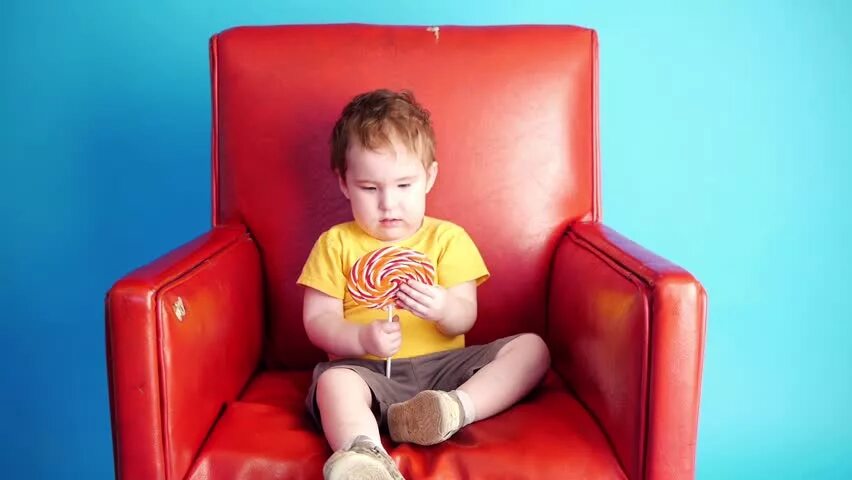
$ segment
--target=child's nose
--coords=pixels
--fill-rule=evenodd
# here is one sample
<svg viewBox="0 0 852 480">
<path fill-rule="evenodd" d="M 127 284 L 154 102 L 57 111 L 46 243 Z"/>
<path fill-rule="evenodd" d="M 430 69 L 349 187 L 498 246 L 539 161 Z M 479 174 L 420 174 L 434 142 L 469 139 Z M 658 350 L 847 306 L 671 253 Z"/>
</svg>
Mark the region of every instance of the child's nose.
<svg viewBox="0 0 852 480">
<path fill-rule="evenodd" d="M 381 195 L 379 197 L 379 208 L 382 210 L 388 210 L 394 207 L 397 200 L 395 196 L 391 189 L 387 189 L 382 191 Z"/>
</svg>

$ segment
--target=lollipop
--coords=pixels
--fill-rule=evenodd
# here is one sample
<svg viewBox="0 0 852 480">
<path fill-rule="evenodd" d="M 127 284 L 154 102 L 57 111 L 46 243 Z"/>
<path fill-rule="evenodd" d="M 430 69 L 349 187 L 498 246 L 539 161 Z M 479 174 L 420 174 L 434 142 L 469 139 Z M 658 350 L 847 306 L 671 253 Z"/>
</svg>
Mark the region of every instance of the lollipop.
<svg viewBox="0 0 852 480">
<path fill-rule="evenodd" d="M 392 321 L 394 306 L 397 292 L 402 284 L 412 279 L 430 285 L 434 285 L 435 271 L 434 267 L 426 256 L 418 251 L 396 246 L 387 246 L 372 252 L 358 259 L 351 268 L 347 284 L 347 290 L 356 302 L 374 309 L 385 309 L 388 313 L 388 322 Z M 386 377 L 390 378 L 391 359 L 387 358 Z"/>
</svg>

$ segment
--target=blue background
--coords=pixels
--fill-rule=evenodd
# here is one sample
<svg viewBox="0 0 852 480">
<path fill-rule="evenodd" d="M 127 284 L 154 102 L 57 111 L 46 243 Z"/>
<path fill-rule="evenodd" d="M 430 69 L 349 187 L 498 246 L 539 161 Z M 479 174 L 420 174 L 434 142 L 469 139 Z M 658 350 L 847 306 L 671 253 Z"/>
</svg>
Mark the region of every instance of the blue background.
<svg viewBox="0 0 852 480">
<path fill-rule="evenodd" d="M 0 252 L 0 382 L 3 412 L 0 458 L 4 478 L 109 478 L 113 475 L 103 332 L 103 295 L 119 276 L 205 231 L 209 224 L 209 92 L 207 39 L 215 32 L 239 24 L 354 22 L 404 24 L 572 23 L 596 28 L 600 34 L 601 118 L 605 223 L 693 272 L 709 291 L 710 307 L 698 451 L 698 478 L 852 478 L 852 316 L 849 191 L 852 169 L 852 8 L 848 2 L 711 2 L 682 5 L 664 2 L 522 2 L 518 5 L 483 2 L 328 2 L 318 6 L 303 2 L 110 1 L 80 0 L 73 2 L 3 2 L 0 11 L 0 207 L 3 243 Z"/>
</svg>

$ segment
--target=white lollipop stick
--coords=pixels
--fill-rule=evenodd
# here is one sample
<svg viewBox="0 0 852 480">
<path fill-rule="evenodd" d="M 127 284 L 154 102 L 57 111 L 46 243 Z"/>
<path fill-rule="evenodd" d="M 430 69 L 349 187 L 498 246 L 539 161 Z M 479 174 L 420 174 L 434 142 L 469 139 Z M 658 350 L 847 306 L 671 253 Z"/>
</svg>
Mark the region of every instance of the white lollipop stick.
<svg viewBox="0 0 852 480">
<path fill-rule="evenodd" d="M 390 379 L 391 373 L 391 357 L 387 357 L 386 362 L 386 377 Z M 387 309 L 388 313 L 388 323 L 392 323 L 393 311 L 393 305 L 391 304 L 392 305 L 388 305 Z"/>
</svg>

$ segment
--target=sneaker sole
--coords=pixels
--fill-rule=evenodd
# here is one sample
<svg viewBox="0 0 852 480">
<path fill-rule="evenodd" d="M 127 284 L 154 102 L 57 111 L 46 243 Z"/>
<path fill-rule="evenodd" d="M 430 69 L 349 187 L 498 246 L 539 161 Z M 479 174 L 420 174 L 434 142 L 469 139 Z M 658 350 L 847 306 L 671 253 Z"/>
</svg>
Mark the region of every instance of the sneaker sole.
<svg viewBox="0 0 852 480">
<path fill-rule="evenodd" d="M 388 410 L 388 428 L 392 439 L 396 442 L 408 442 L 420 445 L 433 445 L 444 441 L 455 432 L 460 422 L 458 409 L 446 408 L 447 414 L 442 414 L 444 402 L 455 402 L 446 392 L 424 391 L 407 401 L 391 405 Z"/>
<path fill-rule="evenodd" d="M 395 478 L 380 461 L 354 452 L 347 451 L 335 453 L 329 460 L 329 467 L 323 471 L 324 480 L 395 480 Z M 332 458 L 336 455 L 337 459 Z"/>
</svg>

